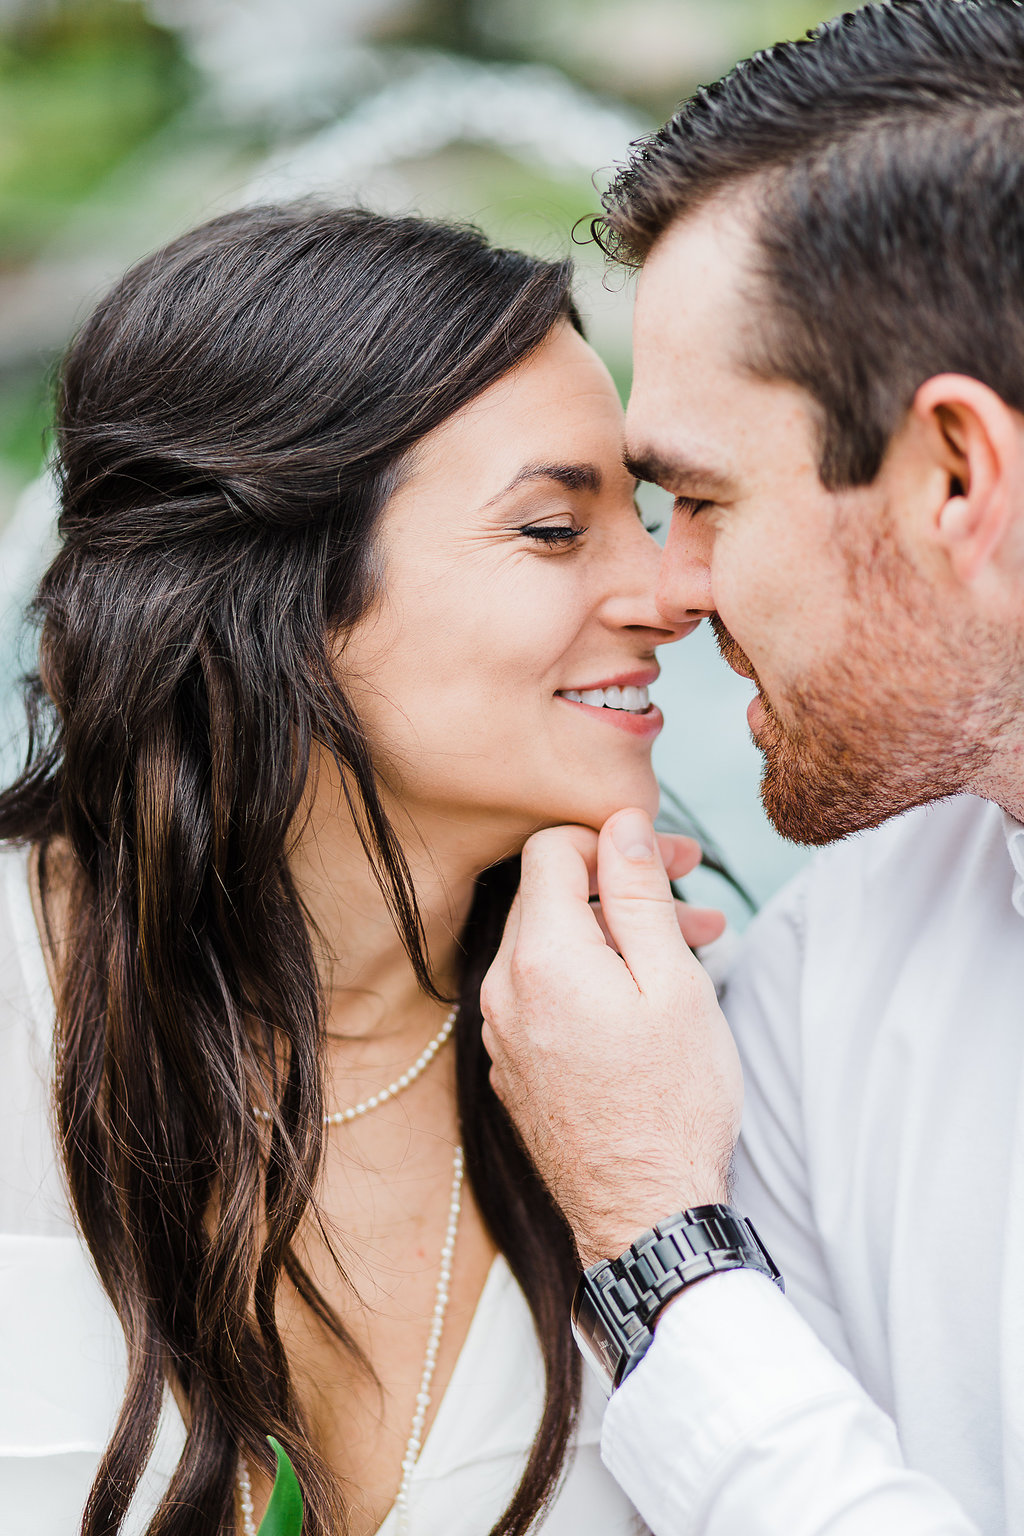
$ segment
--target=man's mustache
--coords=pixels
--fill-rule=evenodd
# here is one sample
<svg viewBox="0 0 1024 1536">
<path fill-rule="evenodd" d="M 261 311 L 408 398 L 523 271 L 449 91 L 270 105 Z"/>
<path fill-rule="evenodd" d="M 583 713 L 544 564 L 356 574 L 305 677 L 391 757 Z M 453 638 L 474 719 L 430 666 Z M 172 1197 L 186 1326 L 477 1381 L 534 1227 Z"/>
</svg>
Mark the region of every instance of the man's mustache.
<svg viewBox="0 0 1024 1536">
<path fill-rule="evenodd" d="M 746 654 L 723 623 L 719 615 L 716 613 L 709 616 L 709 623 L 723 659 L 732 667 L 750 677 L 757 687 L 759 692 L 763 693 L 756 671 Z"/>
</svg>

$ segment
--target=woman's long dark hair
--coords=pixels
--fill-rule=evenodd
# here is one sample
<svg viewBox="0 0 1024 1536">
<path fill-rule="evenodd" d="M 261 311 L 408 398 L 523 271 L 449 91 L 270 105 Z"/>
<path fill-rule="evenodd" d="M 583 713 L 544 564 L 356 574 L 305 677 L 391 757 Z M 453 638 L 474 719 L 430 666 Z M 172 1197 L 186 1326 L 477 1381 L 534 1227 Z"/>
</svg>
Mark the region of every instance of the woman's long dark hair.
<svg viewBox="0 0 1024 1536">
<path fill-rule="evenodd" d="M 300 1263 L 294 1244 L 301 1223 L 312 1218 L 323 1145 L 325 1009 L 309 925 L 287 863 L 314 748 L 326 746 L 340 767 L 354 821 L 423 988 L 435 992 L 410 873 L 381 801 L 369 746 L 328 651 L 376 594 L 374 524 L 420 439 L 532 352 L 561 320 L 577 324 L 567 267 L 491 248 L 478 233 L 419 220 L 303 206 L 254 208 L 214 220 L 137 265 L 99 306 L 70 348 L 60 383 L 57 430 L 62 543 L 34 602 L 41 629 L 40 674 L 29 685 L 31 742 L 26 770 L 0 798 L 0 835 L 36 845 L 45 907 L 49 850 L 70 843 L 69 927 L 58 997 L 56 1119 L 73 1209 L 128 1341 L 125 1402 L 89 1495 L 82 1536 L 117 1536 L 150 1453 L 167 1381 L 185 1398 L 188 1440 L 148 1536 L 211 1536 L 234 1528 L 233 1490 L 240 1451 L 269 1469 L 268 1432 L 289 1449 L 305 1491 L 307 1536 L 333 1536 L 344 1524 L 343 1499 L 304 1422 L 275 1318 L 275 1296 L 284 1275 L 340 1343 L 356 1348 Z M 565 1323 L 576 1270 L 572 1243 L 489 1086 L 477 998 L 518 878 L 512 862 L 482 876 L 463 937 L 457 1094 L 470 1180 L 483 1218 L 527 1297 L 548 1374 L 545 1412 L 521 1482 L 495 1533 L 523 1534 L 555 1490 L 579 1402 L 579 1363 Z M 250 1112 L 255 1100 L 272 1103 L 270 1134 Z"/>
</svg>

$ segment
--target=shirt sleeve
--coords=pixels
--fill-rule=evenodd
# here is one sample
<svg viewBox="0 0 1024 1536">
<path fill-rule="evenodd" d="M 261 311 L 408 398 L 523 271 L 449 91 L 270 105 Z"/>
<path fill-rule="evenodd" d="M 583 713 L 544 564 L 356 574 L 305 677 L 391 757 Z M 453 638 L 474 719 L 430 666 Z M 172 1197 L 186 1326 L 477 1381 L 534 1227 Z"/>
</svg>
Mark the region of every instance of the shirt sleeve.
<svg viewBox="0 0 1024 1536">
<path fill-rule="evenodd" d="M 804 1096 L 815 1089 L 806 1079 L 802 1036 L 807 904 L 815 876 L 813 865 L 788 886 L 752 924 L 724 988 L 723 1005 L 739 1047 L 746 1082 L 743 1126 L 736 1159 L 735 1204 L 753 1222 L 786 1279 L 787 1295 L 757 1273 L 739 1271 L 715 1276 L 684 1292 L 664 1312 L 647 1356 L 608 1404 L 601 1454 L 656 1536 L 978 1536 L 978 1529 L 943 1487 L 905 1464 L 894 1423 L 860 1385 L 816 1219 L 814 1181 L 804 1137 Z"/>
<path fill-rule="evenodd" d="M 809 1091 L 803 1062 L 802 1039 L 806 909 L 813 872 L 809 868 L 791 882 L 764 910 L 748 930 L 725 980 L 721 1001 L 741 1057 L 745 1091 L 742 1130 L 734 1161 L 733 1203 L 753 1223 L 785 1277 L 787 1297 L 841 1363 L 857 1373 L 816 1222 L 814 1196 L 804 1133 L 803 1097 Z"/>
<path fill-rule="evenodd" d="M 752 1272 L 736 1271 L 709 1278 L 683 1293 L 664 1312 L 646 1357 L 612 1398 L 605 1415 L 601 1456 L 656 1536 L 942 1536 L 979 1536 L 979 1531 L 942 1487 L 904 1465 L 894 1426 L 770 1281 Z"/>
</svg>

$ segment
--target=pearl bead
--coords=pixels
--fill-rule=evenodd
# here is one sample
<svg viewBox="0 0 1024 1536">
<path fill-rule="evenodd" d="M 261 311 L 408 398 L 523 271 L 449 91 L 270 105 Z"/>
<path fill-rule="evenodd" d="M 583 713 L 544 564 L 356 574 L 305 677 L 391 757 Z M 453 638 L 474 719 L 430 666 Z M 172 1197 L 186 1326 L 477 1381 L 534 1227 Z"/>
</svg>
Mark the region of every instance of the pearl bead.
<svg viewBox="0 0 1024 1536">
<path fill-rule="evenodd" d="M 434 1306 L 410 1433 L 401 1464 L 402 1476 L 395 1503 L 398 1515 L 396 1536 L 409 1536 L 409 1496 L 413 1475 L 422 1445 L 422 1435 L 431 1398 L 430 1391 L 440 1347 L 449 1299 L 453 1256 L 461 1207 L 461 1193 L 464 1174 L 464 1152 L 460 1145 L 454 1149 L 448 1214 L 440 1256 Z M 360 1117 L 401 1092 L 415 1081 L 452 1034 L 459 1011 L 455 1004 L 438 1034 L 412 1066 L 392 1083 L 368 1099 L 345 1109 L 323 1115 L 325 1125 L 341 1125 Z M 243 1536 L 257 1536 L 248 1467 L 244 1456 L 240 1456 L 237 1477 L 242 1517 Z M 266 1122 L 272 1118 L 270 1110 L 253 1107 L 254 1116 Z"/>
<path fill-rule="evenodd" d="M 386 1087 L 367 1100 L 343 1110 L 324 1114 L 324 1125 L 338 1125 L 346 1123 L 378 1107 L 409 1087 L 420 1076 L 452 1034 L 459 1009 L 457 1003 L 449 1013 L 441 1029 L 409 1069 Z M 268 1111 L 255 1110 L 260 1118 L 270 1118 Z"/>
<path fill-rule="evenodd" d="M 402 1466 L 403 1475 L 396 1501 L 398 1516 L 397 1528 L 398 1536 L 407 1536 L 409 1524 L 409 1495 L 430 1397 L 430 1389 L 438 1355 L 448 1303 L 454 1238 L 461 1201 L 461 1191 L 464 1169 L 464 1157 L 461 1147 L 456 1147 L 453 1159 L 452 1183 L 447 1226 L 441 1254 L 435 1300 L 414 1416 Z"/>
</svg>

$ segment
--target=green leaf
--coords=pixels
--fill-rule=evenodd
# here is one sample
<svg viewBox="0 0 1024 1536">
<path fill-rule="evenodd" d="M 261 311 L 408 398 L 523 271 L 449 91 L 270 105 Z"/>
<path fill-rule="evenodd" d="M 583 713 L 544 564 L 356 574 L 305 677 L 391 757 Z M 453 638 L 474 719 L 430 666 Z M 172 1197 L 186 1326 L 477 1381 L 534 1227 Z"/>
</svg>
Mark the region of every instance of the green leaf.
<svg viewBox="0 0 1024 1536">
<path fill-rule="evenodd" d="M 275 1453 L 277 1460 L 277 1469 L 271 1496 L 263 1519 L 256 1536 L 301 1536 L 303 1520 L 303 1505 L 300 1487 L 290 1460 L 283 1448 L 273 1436 L 267 1436 L 268 1441 Z"/>
</svg>

